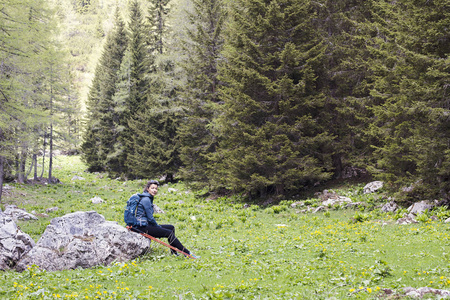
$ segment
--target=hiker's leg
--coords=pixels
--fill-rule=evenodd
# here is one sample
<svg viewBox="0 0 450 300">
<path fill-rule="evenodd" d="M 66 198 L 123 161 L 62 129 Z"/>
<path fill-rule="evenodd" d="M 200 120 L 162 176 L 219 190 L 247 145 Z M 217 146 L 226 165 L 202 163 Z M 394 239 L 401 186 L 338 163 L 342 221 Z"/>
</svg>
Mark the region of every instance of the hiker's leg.
<svg viewBox="0 0 450 300">
<path fill-rule="evenodd" d="M 163 237 L 168 238 L 169 244 L 174 247 L 188 254 L 190 254 L 189 250 L 182 245 L 180 241 L 176 238 L 175 233 L 174 226 L 172 225 L 161 225 L 161 227 L 152 226 L 148 226 L 145 228 L 147 233 L 152 236 L 159 238 Z"/>
<path fill-rule="evenodd" d="M 175 247 L 177 246 L 173 245 L 173 238 L 171 237 L 175 237 L 175 227 L 173 225 L 167 224 L 160 224 L 161 227 L 168 230 L 172 231 L 168 238 L 169 242 L 169 244 Z M 176 255 L 177 253 L 178 252 L 172 249 L 171 248 L 171 253 Z M 178 246 L 177 248 L 181 250 Z"/>
</svg>

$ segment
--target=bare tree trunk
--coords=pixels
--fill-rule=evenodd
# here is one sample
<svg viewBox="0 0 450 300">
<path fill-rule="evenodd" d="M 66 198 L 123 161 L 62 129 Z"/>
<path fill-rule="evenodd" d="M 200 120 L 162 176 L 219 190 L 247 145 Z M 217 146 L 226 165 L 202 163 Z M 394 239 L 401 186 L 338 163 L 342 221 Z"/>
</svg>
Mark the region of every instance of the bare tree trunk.
<svg viewBox="0 0 450 300">
<path fill-rule="evenodd" d="M 34 171 L 34 181 L 37 181 L 38 180 L 37 173 L 37 154 L 33 154 Z"/>
<path fill-rule="evenodd" d="M 33 160 L 32 158 L 30 167 L 28 171 L 29 172 L 26 172 L 25 178 L 28 178 L 29 175 L 33 169 L 34 163 L 34 159 Z M 34 154 L 33 157 L 34 158 Z"/>
<path fill-rule="evenodd" d="M 45 168 L 45 160 L 46 144 L 46 138 L 47 134 L 45 132 L 44 137 L 43 151 L 42 166 L 42 171 L 40 177 L 42 180 L 44 172 Z"/>
<path fill-rule="evenodd" d="M 52 171 L 53 153 L 53 138 L 52 134 L 53 130 L 52 123 L 50 125 L 50 137 L 49 144 L 50 149 L 49 154 L 49 164 L 48 179 L 48 183 L 53 183 L 52 178 Z"/>
<path fill-rule="evenodd" d="M 49 145 L 49 165 L 48 178 L 48 182 L 49 184 L 53 182 L 52 177 L 52 172 L 53 152 L 53 87 L 51 83 L 50 88 L 50 126 Z"/>
<path fill-rule="evenodd" d="M 24 150 L 22 150 L 19 157 L 19 163 L 18 178 L 18 182 L 23 184 L 24 183 L 25 183 L 26 178 L 25 169 L 26 159 L 26 155 Z"/>
</svg>

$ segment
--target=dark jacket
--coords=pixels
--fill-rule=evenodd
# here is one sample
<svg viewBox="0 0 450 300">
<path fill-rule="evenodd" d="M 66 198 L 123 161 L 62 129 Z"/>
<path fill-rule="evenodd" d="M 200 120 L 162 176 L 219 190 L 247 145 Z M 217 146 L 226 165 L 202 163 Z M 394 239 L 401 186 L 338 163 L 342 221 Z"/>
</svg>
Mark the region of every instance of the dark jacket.
<svg viewBox="0 0 450 300">
<path fill-rule="evenodd" d="M 149 192 L 145 192 L 141 194 L 137 194 L 141 199 L 139 204 L 137 208 L 137 212 L 136 214 L 139 225 L 143 227 L 148 225 L 160 227 L 157 223 L 153 216 L 153 196 L 148 193 Z"/>
</svg>

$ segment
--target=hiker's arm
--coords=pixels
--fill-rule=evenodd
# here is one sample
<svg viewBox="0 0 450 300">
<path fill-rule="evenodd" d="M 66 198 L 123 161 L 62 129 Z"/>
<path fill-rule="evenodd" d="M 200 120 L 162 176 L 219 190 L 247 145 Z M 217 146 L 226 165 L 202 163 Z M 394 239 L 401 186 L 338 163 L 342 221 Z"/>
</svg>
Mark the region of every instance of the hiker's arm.
<svg viewBox="0 0 450 300">
<path fill-rule="evenodd" d="M 157 223 L 153 216 L 153 206 L 151 203 L 149 198 L 145 199 L 144 198 L 142 202 L 144 208 L 149 225 L 160 227 Z"/>
</svg>

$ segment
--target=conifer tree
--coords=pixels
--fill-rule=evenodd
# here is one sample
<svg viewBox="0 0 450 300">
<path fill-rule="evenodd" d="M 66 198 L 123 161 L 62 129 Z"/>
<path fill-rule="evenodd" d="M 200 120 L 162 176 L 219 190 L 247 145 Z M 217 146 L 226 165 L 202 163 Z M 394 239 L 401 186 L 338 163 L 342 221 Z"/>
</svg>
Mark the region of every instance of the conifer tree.
<svg viewBox="0 0 450 300">
<path fill-rule="evenodd" d="M 113 97 L 114 107 L 114 137 L 115 143 L 113 144 L 113 148 L 107 156 L 107 164 L 110 170 L 116 175 L 122 176 L 127 174 L 127 153 L 125 147 L 131 136 L 124 134 L 129 132 L 128 118 L 125 118 L 125 113 L 129 111 L 128 105 L 131 89 L 131 67 L 132 63 L 131 52 L 128 47 L 124 55 L 118 75 L 118 80 L 116 86 L 116 91 Z"/>
<path fill-rule="evenodd" d="M 149 52 L 149 65 L 147 75 L 149 79 L 147 94 L 147 100 L 144 107 L 129 123 L 133 133 L 133 154 L 129 156 L 129 165 L 133 167 L 134 174 L 140 177 L 159 176 L 165 176 L 167 181 L 173 181 L 175 172 L 180 168 L 179 147 L 176 138 L 176 131 L 180 117 L 180 110 L 177 104 L 177 84 L 175 64 L 170 52 L 169 38 L 170 30 L 167 20 L 169 16 L 169 1 L 164 0 L 151 0 L 150 4 L 149 15 L 147 19 L 147 27 L 150 33 L 148 46 Z"/>
<path fill-rule="evenodd" d="M 331 168 L 328 154 L 326 150 L 331 138 L 327 131 L 328 125 L 321 123 L 320 112 L 326 99 L 321 92 L 317 77 L 321 71 L 324 49 L 311 23 L 315 16 L 309 1 L 276 0 L 272 1 L 254 1 L 240 0 L 232 7 L 231 24 L 225 48 L 226 63 L 222 65 L 219 73 L 225 85 L 221 90 L 221 96 L 224 102 L 222 113 L 215 126 L 220 132 L 220 147 L 214 156 L 214 166 L 218 175 L 210 179 L 222 187 L 264 197 L 268 191 L 281 195 L 309 183 L 326 179 L 331 175 L 325 171 Z"/>
<path fill-rule="evenodd" d="M 449 48 L 448 30 L 446 35 L 444 27 L 449 25 L 448 5 L 440 1 L 426 4 L 406 1 L 400 1 L 394 5 L 387 3 L 380 7 L 391 22 L 385 24 L 392 34 L 381 41 L 383 51 L 378 51 L 378 56 L 374 60 L 376 78 L 371 93 L 377 103 L 373 108 L 374 120 L 368 134 L 380 140 L 375 152 L 377 163 L 373 171 L 379 178 L 389 181 L 395 189 L 412 184 L 415 188 L 412 200 L 420 200 L 424 197 L 440 197 L 449 198 L 448 171 L 449 136 L 448 117 L 449 108 L 445 82 L 449 80 L 448 69 L 443 59 L 448 58 Z M 417 185 L 418 180 L 423 183 Z"/>
<path fill-rule="evenodd" d="M 55 11 L 51 9 L 45 1 L 9 1 L 8 6 L 2 8 L 2 16 L 0 20 L 0 26 L 3 33 L 1 40 L 0 59 L 2 63 L 2 69 L 0 73 L 0 86 L 2 101 L 0 108 L 0 124 L 2 128 L 2 142 L 0 146 L 0 154 L 3 165 L 3 172 L 10 176 L 15 171 L 18 181 L 25 182 L 29 173 L 24 169 L 30 157 L 36 157 L 39 151 L 45 152 L 45 141 L 50 141 L 50 152 L 56 142 L 61 140 L 59 133 L 64 130 L 60 118 L 64 112 L 71 109 L 70 103 L 68 107 L 62 105 L 65 86 L 69 84 L 71 78 L 67 76 L 66 52 L 62 51 L 56 37 L 58 33 L 55 15 Z M 50 161 L 48 172 L 50 182 L 52 182 L 52 166 Z M 16 170 L 12 170 L 10 166 L 14 164 L 18 166 Z M 36 158 L 32 162 L 36 166 Z M 8 128 L 2 126 L 8 123 Z"/>
<path fill-rule="evenodd" d="M 129 63 L 123 65 L 122 76 L 122 87 L 129 87 L 127 95 L 121 98 L 125 101 L 124 110 L 119 125 L 123 126 L 118 138 L 121 144 L 121 158 L 126 160 L 119 164 L 124 168 L 126 168 L 125 173 L 128 178 L 135 178 L 139 176 L 137 169 L 136 162 L 133 158 L 136 152 L 135 136 L 150 126 L 150 124 L 139 122 L 139 116 L 146 108 L 146 103 L 148 95 L 148 73 L 150 72 L 149 55 L 146 42 L 145 25 L 144 20 L 139 2 L 135 0 L 130 3 L 130 20 L 128 25 L 129 37 L 129 41 L 128 50 L 130 54 L 130 59 Z M 137 157 L 137 160 L 142 160 L 144 157 Z M 128 70 L 129 70 L 128 78 L 126 77 Z"/>
<path fill-rule="evenodd" d="M 98 64 L 88 100 L 89 120 L 82 147 L 84 154 L 84 158 L 91 170 L 114 170 L 114 166 L 110 165 L 107 158 L 116 143 L 116 130 L 114 125 L 115 115 L 115 111 L 113 97 L 118 79 L 118 73 L 127 44 L 125 25 L 120 16 L 118 8 L 116 8 L 115 21 L 115 26 L 108 36 L 104 47 L 103 52 Z"/>
<path fill-rule="evenodd" d="M 190 22 L 183 33 L 180 56 L 184 56 L 183 66 L 186 83 L 183 89 L 182 102 L 186 111 L 183 121 L 178 129 L 178 134 L 181 145 L 180 156 L 183 163 L 182 176 L 199 185 L 208 184 L 209 173 L 214 172 L 210 167 L 208 156 L 215 152 L 217 140 L 211 129 L 219 101 L 218 92 L 219 83 L 218 74 L 218 67 L 224 40 L 223 31 L 226 18 L 226 11 L 222 0 L 194 0 L 192 11 L 186 11 L 187 18 Z"/>
</svg>

